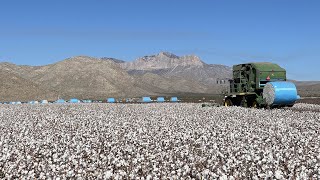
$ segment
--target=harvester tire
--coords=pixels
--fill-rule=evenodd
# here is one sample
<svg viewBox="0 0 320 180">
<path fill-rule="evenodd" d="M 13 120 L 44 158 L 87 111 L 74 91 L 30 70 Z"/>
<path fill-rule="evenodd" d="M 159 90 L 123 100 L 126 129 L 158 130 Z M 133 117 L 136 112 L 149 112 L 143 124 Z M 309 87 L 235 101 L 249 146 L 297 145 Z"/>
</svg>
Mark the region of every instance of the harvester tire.
<svg viewBox="0 0 320 180">
<path fill-rule="evenodd" d="M 224 106 L 226 107 L 233 106 L 233 104 L 231 100 L 232 99 L 226 99 L 224 102 Z"/>
<path fill-rule="evenodd" d="M 257 101 L 253 101 L 251 107 L 255 109 L 259 107 Z"/>
</svg>

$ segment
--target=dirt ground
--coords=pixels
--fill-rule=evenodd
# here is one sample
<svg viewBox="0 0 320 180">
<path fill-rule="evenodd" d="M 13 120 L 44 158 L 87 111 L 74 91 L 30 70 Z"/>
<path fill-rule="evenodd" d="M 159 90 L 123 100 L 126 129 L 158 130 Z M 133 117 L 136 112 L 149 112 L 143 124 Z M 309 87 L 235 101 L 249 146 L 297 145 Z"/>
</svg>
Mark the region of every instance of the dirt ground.
<svg viewBox="0 0 320 180">
<path fill-rule="evenodd" d="M 320 97 L 315 97 L 313 98 L 303 98 L 298 101 L 300 103 L 316 104 L 320 104 Z"/>
</svg>

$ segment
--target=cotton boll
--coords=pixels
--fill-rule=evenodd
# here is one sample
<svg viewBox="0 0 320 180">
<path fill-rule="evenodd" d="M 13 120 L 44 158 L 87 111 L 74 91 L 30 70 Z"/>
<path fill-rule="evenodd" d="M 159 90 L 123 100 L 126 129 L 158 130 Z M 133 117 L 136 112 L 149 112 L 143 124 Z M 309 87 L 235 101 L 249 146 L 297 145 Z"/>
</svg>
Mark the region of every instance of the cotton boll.
<svg viewBox="0 0 320 180">
<path fill-rule="evenodd" d="M 146 179 L 151 176 L 153 180 L 157 178 L 173 177 L 187 179 L 198 178 L 217 179 L 226 176 L 230 179 L 234 178 L 245 179 L 250 173 L 252 178 L 262 179 L 266 178 L 293 177 L 292 171 L 296 169 L 296 176 L 305 177 L 318 171 L 320 167 L 317 163 L 320 158 L 318 151 L 320 139 L 318 135 L 319 123 L 316 119 L 320 119 L 319 112 L 315 112 L 318 107 L 305 104 L 296 104 L 293 109 L 266 110 L 260 109 L 251 109 L 238 107 L 204 108 L 198 107 L 199 104 L 162 104 L 92 104 L 35 106 L 22 106 L 18 108 L 5 109 L 5 116 L 0 114 L 0 125 L 2 129 L 0 133 L 0 164 L 7 170 L 6 174 L 16 174 L 18 178 L 28 177 L 30 168 L 35 171 L 29 175 L 35 175 L 55 178 L 59 177 L 63 179 L 69 177 L 91 179 L 98 177 L 105 179 L 135 179 L 139 177 Z M 32 124 L 41 124 L 42 128 L 33 128 Z M 11 132 L 29 132 L 22 136 L 18 133 Z"/>
<path fill-rule="evenodd" d="M 283 175 L 282 171 L 278 170 L 276 171 L 275 172 L 275 178 L 278 179 L 283 179 Z"/>
<path fill-rule="evenodd" d="M 151 180 L 152 178 L 151 174 L 150 176 L 149 174 L 146 178 L 146 180 Z"/>
<path fill-rule="evenodd" d="M 227 174 L 226 176 L 225 174 L 223 175 L 218 179 L 221 180 L 228 180 Z"/>
</svg>

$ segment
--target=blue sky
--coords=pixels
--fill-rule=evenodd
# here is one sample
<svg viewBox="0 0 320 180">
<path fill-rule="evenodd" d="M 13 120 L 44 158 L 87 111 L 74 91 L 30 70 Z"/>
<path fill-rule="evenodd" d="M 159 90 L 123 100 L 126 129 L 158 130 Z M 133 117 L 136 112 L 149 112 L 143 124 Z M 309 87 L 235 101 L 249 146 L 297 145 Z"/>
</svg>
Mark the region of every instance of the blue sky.
<svg viewBox="0 0 320 180">
<path fill-rule="evenodd" d="M 196 54 L 206 63 L 231 65 L 241 63 L 257 61 L 268 61 L 277 63 L 288 70 L 288 78 L 300 80 L 320 80 L 320 14 L 320 1 L 276 0 L 141 0 L 56 0 L 52 1 L 38 0 L 0 0 L 0 61 L 7 61 L 18 64 L 37 65 L 43 65 L 53 63 L 72 56 L 85 55 L 96 57 L 112 57 L 129 61 L 145 55 L 157 54 L 161 51 L 168 51 L 178 55 Z"/>
</svg>

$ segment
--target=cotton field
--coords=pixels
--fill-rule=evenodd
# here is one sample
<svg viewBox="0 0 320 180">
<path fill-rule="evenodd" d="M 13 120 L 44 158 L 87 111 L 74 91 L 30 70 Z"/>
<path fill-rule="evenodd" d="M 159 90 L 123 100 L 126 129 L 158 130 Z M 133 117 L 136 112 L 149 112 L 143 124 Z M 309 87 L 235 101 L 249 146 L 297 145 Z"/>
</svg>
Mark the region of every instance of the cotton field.
<svg viewBox="0 0 320 180">
<path fill-rule="evenodd" d="M 0 178 L 11 179 L 15 178 L 38 179 L 63 179 L 67 178 L 86 179 L 223 179 L 263 179 L 267 178 L 276 179 L 320 179 L 320 105 L 297 104 L 291 109 L 276 109 L 270 110 L 235 107 L 212 107 L 202 108 L 200 104 L 183 104 L 161 103 L 163 104 L 90 104 L 0 105 Z"/>
</svg>

